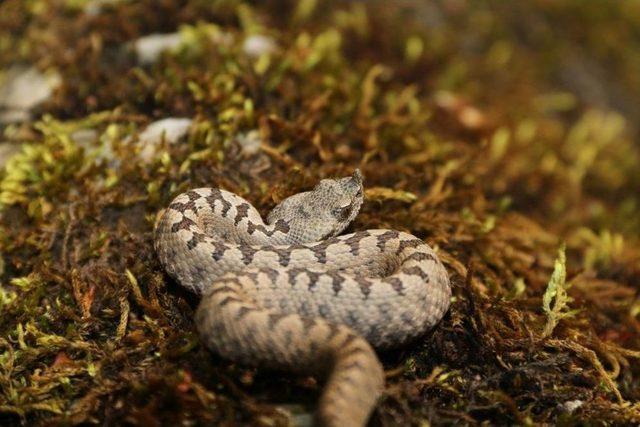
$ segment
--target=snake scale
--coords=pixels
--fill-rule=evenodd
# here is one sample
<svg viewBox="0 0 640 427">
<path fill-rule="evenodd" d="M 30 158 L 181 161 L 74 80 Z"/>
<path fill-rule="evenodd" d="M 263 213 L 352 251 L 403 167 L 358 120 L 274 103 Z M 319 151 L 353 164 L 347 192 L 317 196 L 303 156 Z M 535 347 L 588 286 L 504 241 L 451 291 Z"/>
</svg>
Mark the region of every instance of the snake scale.
<svg viewBox="0 0 640 427">
<path fill-rule="evenodd" d="M 231 192 L 214 188 L 201 188 L 188 191 L 176 197 L 160 217 L 155 229 L 155 247 L 163 268 L 182 286 L 202 296 L 195 315 L 195 323 L 202 340 L 210 350 L 225 358 L 243 364 L 260 366 L 325 377 L 326 382 L 316 413 L 316 424 L 330 426 L 364 426 L 384 389 L 384 371 L 372 347 L 383 349 L 402 345 L 423 334 L 442 319 L 449 306 L 451 291 L 447 272 L 433 250 L 416 236 L 394 230 L 374 229 L 339 236 L 357 214 L 364 200 L 361 172 L 357 169 L 351 177 L 321 180 L 312 190 L 291 196 L 275 207 L 264 222 L 257 210 L 246 200 Z"/>
</svg>

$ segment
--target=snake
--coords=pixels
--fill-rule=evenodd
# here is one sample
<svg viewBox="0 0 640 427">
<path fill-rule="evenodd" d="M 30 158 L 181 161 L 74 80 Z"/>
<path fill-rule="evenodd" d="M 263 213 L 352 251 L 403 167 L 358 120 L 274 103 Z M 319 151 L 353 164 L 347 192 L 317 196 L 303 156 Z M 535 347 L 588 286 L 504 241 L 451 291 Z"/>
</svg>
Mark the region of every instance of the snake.
<svg viewBox="0 0 640 427">
<path fill-rule="evenodd" d="M 372 229 L 340 235 L 355 218 L 364 202 L 363 176 L 357 168 L 350 177 L 321 179 L 311 190 L 294 194 L 278 203 L 264 220 L 253 205 L 235 193 L 218 188 L 196 188 L 180 194 L 158 215 L 154 235 L 155 250 L 164 269 L 180 285 L 201 297 L 194 315 L 194 323 L 203 345 L 218 356 L 238 364 L 279 370 L 295 374 L 315 376 L 325 381 L 314 416 L 317 426 L 365 426 L 384 392 L 385 374 L 376 351 L 402 346 L 422 336 L 442 319 L 450 306 L 451 288 L 447 271 L 434 250 L 418 237 L 405 232 L 387 229 Z"/>
</svg>

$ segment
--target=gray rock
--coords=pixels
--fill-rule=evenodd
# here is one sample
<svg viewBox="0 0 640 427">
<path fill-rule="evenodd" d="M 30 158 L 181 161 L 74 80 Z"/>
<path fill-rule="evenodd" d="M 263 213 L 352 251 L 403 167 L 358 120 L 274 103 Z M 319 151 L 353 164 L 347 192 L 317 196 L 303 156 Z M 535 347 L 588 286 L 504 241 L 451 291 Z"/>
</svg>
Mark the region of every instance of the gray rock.
<svg viewBox="0 0 640 427">
<path fill-rule="evenodd" d="M 572 414 L 575 410 L 583 406 L 584 402 L 580 400 L 571 400 L 557 405 L 557 408 L 560 412 L 568 414 Z"/>
<path fill-rule="evenodd" d="M 193 120 L 186 118 L 166 118 L 152 123 L 145 128 L 139 135 L 138 141 L 143 147 L 139 154 L 141 161 L 150 162 L 156 154 L 158 147 L 163 140 L 170 144 L 175 144 L 188 133 Z"/>
<path fill-rule="evenodd" d="M 180 33 L 159 34 L 153 34 L 141 37 L 132 43 L 139 63 L 146 65 L 156 62 L 163 52 L 175 49 L 183 42 Z"/>
<path fill-rule="evenodd" d="M 237 141 L 241 149 L 242 155 L 247 156 L 251 156 L 259 153 L 261 149 L 262 142 L 260 136 L 259 130 L 253 130 L 246 133 L 240 134 L 236 137 L 236 141 Z"/>
<path fill-rule="evenodd" d="M 273 53 L 277 48 L 275 41 L 270 37 L 263 35 L 256 34 L 248 37 L 244 40 L 242 48 L 245 54 L 251 57 L 255 58 L 267 53 Z"/>
<path fill-rule="evenodd" d="M 237 164 L 237 170 L 248 179 L 259 179 L 261 173 L 269 169 L 272 164 L 270 158 L 262 148 L 263 141 L 258 130 L 254 129 L 245 133 L 241 133 L 225 143 L 227 148 L 226 159 Z"/>
<path fill-rule="evenodd" d="M 29 111 L 34 107 L 49 99 L 54 91 L 61 83 L 61 77 L 55 72 L 49 72 L 45 74 L 34 67 L 29 67 L 21 65 L 14 65 L 5 72 L 0 78 L 0 123 L 8 123 L 28 120 L 30 117 Z"/>
</svg>

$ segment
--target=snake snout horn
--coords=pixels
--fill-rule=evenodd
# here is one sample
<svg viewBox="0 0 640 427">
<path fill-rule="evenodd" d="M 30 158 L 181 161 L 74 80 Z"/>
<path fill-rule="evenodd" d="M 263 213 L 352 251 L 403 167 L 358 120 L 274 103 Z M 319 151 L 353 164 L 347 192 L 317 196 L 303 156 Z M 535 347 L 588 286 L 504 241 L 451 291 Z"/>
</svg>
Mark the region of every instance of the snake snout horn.
<svg viewBox="0 0 640 427">
<path fill-rule="evenodd" d="M 359 186 L 361 185 L 363 181 L 363 177 L 361 172 L 360 169 L 355 169 L 355 170 L 352 175 L 351 180 L 353 183 Z"/>
</svg>

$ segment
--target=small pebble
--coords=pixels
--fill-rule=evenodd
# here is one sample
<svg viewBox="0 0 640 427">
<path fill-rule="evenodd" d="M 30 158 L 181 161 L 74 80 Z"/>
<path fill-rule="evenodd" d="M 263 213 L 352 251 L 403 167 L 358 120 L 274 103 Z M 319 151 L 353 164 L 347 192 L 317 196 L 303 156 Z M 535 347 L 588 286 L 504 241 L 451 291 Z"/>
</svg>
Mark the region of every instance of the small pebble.
<svg viewBox="0 0 640 427">
<path fill-rule="evenodd" d="M 581 407 L 584 403 L 583 401 L 579 400 L 571 400 L 573 401 L 568 401 L 557 405 L 557 408 L 560 412 L 568 414 L 572 414 L 575 410 Z"/>
<path fill-rule="evenodd" d="M 61 83 L 61 78 L 57 73 L 51 72 L 44 74 L 34 67 L 30 67 L 19 65 L 15 65 L 5 71 L 4 75 L 0 75 L 0 110 L 4 110 L 0 118 L 0 123 L 9 123 L 28 120 L 30 117 L 30 110 L 37 105 L 50 99 L 53 92 Z"/>
<path fill-rule="evenodd" d="M 260 134 L 258 130 L 253 130 L 246 133 L 241 134 L 237 135 L 236 139 L 241 149 L 242 154 L 245 156 L 251 156 L 256 154 L 260 152 L 261 148 L 261 141 Z"/>
<path fill-rule="evenodd" d="M 187 118 L 165 118 L 152 123 L 145 128 L 140 134 L 138 140 L 143 147 L 139 155 L 142 160 L 149 163 L 157 154 L 157 150 L 159 145 L 163 139 L 169 144 L 174 144 L 187 134 L 192 123 L 192 120 Z"/>
<path fill-rule="evenodd" d="M 269 53 L 273 53 L 276 49 L 276 44 L 272 38 L 264 35 L 252 35 L 245 39 L 244 43 L 242 48 L 245 54 L 251 57 L 259 57 L 264 54 Z"/>
<path fill-rule="evenodd" d="M 155 63 L 163 52 L 175 49 L 182 43 L 182 39 L 180 33 L 159 34 L 153 34 L 141 37 L 132 43 L 139 63 L 145 65 Z"/>
</svg>

